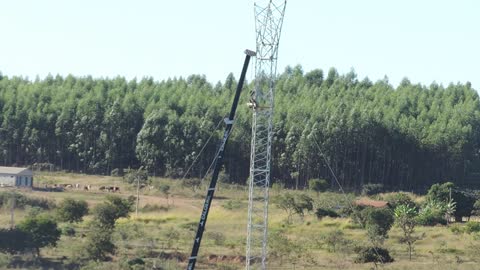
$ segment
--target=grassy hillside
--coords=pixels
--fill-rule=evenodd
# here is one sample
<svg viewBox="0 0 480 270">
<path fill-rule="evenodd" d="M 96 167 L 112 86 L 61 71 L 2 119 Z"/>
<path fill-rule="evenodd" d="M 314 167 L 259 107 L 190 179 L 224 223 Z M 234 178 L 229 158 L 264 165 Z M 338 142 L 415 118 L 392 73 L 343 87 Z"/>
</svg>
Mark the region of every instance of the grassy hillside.
<svg viewBox="0 0 480 270">
<path fill-rule="evenodd" d="M 141 257 L 146 263 L 146 269 L 185 269 L 185 258 L 189 256 L 194 235 L 203 204 L 203 199 L 206 182 L 198 191 L 182 186 L 180 181 L 153 177 L 152 186 L 167 185 L 171 186 L 168 202 L 165 195 L 157 188 L 145 188 L 141 190 L 139 214 L 131 213 L 130 217 L 118 219 L 113 240 L 118 249 L 110 262 L 89 262 L 84 259 L 82 250 L 88 228 L 86 225 L 92 216 L 87 216 L 82 223 L 70 225 L 61 222 L 60 228 L 72 227 L 77 231 L 75 236 L 62 235 L 57 247 L 50 247 L 41 249 L 41 260 L 30 255 L 14 256 L 0 254 L 0 268 L 60 269 L 144 269 L 137 266 L 129 266 L 127 261 Z M 319 221 L 312 212 L 307 214 L 303 220 L 295 215 L 290 225 L 286 222 L 287 214 L 272 203 L 270 209 L 270 246 L 269 269 L 372 269 L 373 264 L 356 264 L 354 246 L 368 245 L 366 231 L 353 223 L 347 218 L 325 218 Z M 390 230 L 389 236 L 384 245 L 390 252 L 395 261 L 389 264 L 379 266 L 379 269 L 479 269 L 480 234 L 454 233 L 454 229 L 466 225 L 460 224 L 451 224 L 450 226 L 418 227 L 415 233 L 421 238 L 416 244 L 413 259 L 409 261 L 406 245 L 399 242 L 401 231 L 395 227 Z M 221 183 L 216 193 L 200 251 L 198 269 L 244 269 L 247 210 L 247 193 L 245 187 Z M 136 194 L 135 188 L 123 182 L 121 177 L 111 177 L 56 173 L 42 173 L 36 176 L 36 190 L 18 190 L 30 197 L 47 198 L 58 203 L 65 198 L 85 199 L 91 208 L 102 201 L 108 193 L 98 189 L 102 186 L 119 186 L 121 191 L 117 195 L 124 197 Z M 333 193 L 322 193 L 318 195 L 309 191 L 289 191 L 293 192 L 303 192 L 314 198 L 316 206 L 345 199 L 344 195 Z M 66 189 L 62 192 L 50 192 L 42 189 L 55 184 L 79 184 L 81 188 Z M 345 244 L 338 240 L 334 248 L 324 240 L 336 230 L 342 230 Z M 0 212 L 0 228 L 10 227 L 10 209 L 3 208 Z M 15 218 L 16 224 L 35 209 L 28 208 L 15 210 Z M 271 190 L 272 202 L 287 191 L 275 188 Z M 82 189 L 86 185 L 90 185 L 90 191 Z"/>
</svg>

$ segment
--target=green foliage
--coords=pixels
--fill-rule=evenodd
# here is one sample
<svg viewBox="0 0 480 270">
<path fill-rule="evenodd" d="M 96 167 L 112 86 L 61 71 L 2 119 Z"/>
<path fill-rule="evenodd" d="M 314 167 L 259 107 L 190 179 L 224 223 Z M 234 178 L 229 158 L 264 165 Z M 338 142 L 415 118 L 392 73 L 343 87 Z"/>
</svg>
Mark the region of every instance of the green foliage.
<svg viewBox="0 0 480 270">
<path fill-rule="evenodd" d="M 416 219 L 416 220 L 419 225 L 426 226 L 434 226 L 438 224 L 442 224 L 443 225 L 447 224 L 447 220 L 445 218 L 446 211 L 445 207 L 445 203 L 441 203 L 436 201 L 427 201 L 424 205 L 420 210 L 419 214 Z"/>
<path fill-rule="evenodd" d="M 100 226 L 108 228 L 113 228 L 115 224 L 116 220 L 122 217 L 128 217 L 132 209 L 135 199 L 134 197 L 129 197 L 128 199 L 124 199 L 120 197 L 116 196 L 107 196 L 106 201 L 102 203 L 97 205 L 93 210 L 94 219 L 98 221 Z"/>
<path fill-rule="evenodd" d="M 96 221 L 94 221 L 89 224 L 90 231 L 88 232 L 86 242 L 84 247 L 84 251 L 87 257 L 92 260 L 103 261 L 107 259 L 109 255 L 115 251 L 115 246 L 112 241 L 113 228 L 109 228 L 104 226 Z"/>
<path fill-rule="evenodd" d="M 140 170 L 128 169 L 127 173 L 123 176 L 123 180 L 129 184 L 136 185 L 137 185 L 138 182 L 140 185 L 146 185 L 151 183 L 151 181 L 146 170 L 138 169 Z"/>
<path fill-rule="evenodd" d="M 473 233 L 477 233 L 480 232 L 480 222 L 470 221 L 468 223 L 467 221 L 465 228 L 465 232 L 469 233 L 469 234 Z"/>
<path fill-rule="evenodd" d="M 208 232 L 207 231 L 206 236 L 208 239 L 213 239 L 215 245 L 221 246 L 225 244 L 226 238 L 224 234 L 220 232 Z"/>
<path fill-rule="evenodd" d="M 62 235 L 63 235 L 67 236 L 72 237 L 76 235 L 76 231 L 74 227 L 72 225 L 68 224 L 64 226 L 61 229 Z"/>
<path fill-rule="evenodd" d="M 367 234 L 371 241 L 375 243 L 382 244 L 385 238 L 388 238 L 388 232 L 392 226 L 394 222 L 394 218 L 393 214 L 391 210 L 387 208 L 367 208 L 365 218 L 365 226 L 367 230 Z"/>
<path fill-rule="evenodd" d="M 362 195 L 367 196 L 375 195 L 380 193 L 384 192 L 384 188 L 383 184 L 374 183 L 371 183 L 363 185 L 362 190 Z"/>
<path fill-rule="evenodd" d="M 453 187 L 454 189 L 454 184 L 451 182 L 447 182 L 442 184 L 438 183 L 432 185 L 428 191 L 427 196 L 427 200 L 432 201 L 442 202 L 446 202 L 449 201 L 452 190 Z"/>
<path fill-rule="evenodd" d="M 318 193 L 326 191 L 328 189 L 329 185 L 326 179 L 310 179 L 308 183 L 309 189 Z"/>
<path fill-rule="evenodd" d="M 32 207 L 37 207 L 46 210 L 55 208 L 55 203 L 52 201 L 45 198 L 40 198 L 30 197 L 25 195 L 21 193 L 15 192 L 2 191 L 0 194 L 0 207 L 10 207 L 14 199 L 15 201 L 15 208 L 20 209 L 25 209 L 27 206 Z"/>
<path fill-rule="evenodd" d="M 191 188 L 194 193 L 200 188 L 201 183 L 201 179 L 197 178 L 187 178 L 182 181 L 182 187 L 189 188 Z"/>
<path fill-rule="evenodd" d="M 333 210 L 331 209 L 317 208 L 316 212 L 315 213 L 318 219 L 322 219 L 323 217 L 327 217 L 336 218 L 340 216 L 340 215 Z"/>
<path fill-rule="evenodd" d="M 417 208 L 416 204 L 409 195 L 409 194 L 403 192 L 400 192 L 396 193 L 392 193 L 387 195 L 382 199 L 388 202 L 389 207 L 393 210 L 395 210 L 398 206 L 403 205 L 407 206 L 409 208 Z"/>
<path fill-rule="evenodd" d="M 287 212 L 287 222 L 290 223 L 292 218 L 293 214 L 298 214 L 303 220 L 304 214 L 305 216 L 305 211 L 313 211 L 313 199 L 306 195 L 302 194 L 294 195 L 290 193 L 285 193 L 280 195 L 275 198 L 275 204 L 281 209 Z"/>
<path fill-rule="evenodd" d="M 471 214 L 472 215 L 476 216 L 480 216 L 480 199 L 478 199 L 474 204 Z"/>
<path fill-rule="evenodd" d="M 14 254 L 23 252 L 29 249 L 34 247 L 33 242 L 32 235 L 28 232 L 26 232 L 17 228 L 11 229 L 0 229 L 0 253 L 7 253 Z"/>
<path fill-rule="evenodd" d="M 28 217 L 19 224 L 18 224 L 17 228 L 22 231 L 30 235 L 33 248 L 35 248 L 39 255 L 39 249 L 46 246 L 55 246 L 61 235 L 61 231 L 57 227 L 57 223 L 52 219 L 45 216 L 40 215 L 35 217 Z"/>
<path fill-rule="evenodd" d="M 58 220 L 64 222 L 81 222 L 83 218 L 88 212 L 88 205 L 86 201 L 82 200 L 77 200 L 70 198 L 66 198 L 59 204 L 56 210 L 56 215 Z"/>
<path fill-rule="evenodd" d="M 222 204 L 223 209 L 224 208 L 230 210 L 234 210 L 239 209 L 245 206 L 245 203 L 240 200 L 229 200 Z"/>
<path fill-rule="evenodd" d="M 456 206 L 454 213 L 452 213 L 455 218 L 456 221 L 462 221 L 462 217 L 470 217 L 474 208 L 475 203 L 476 199 L 475 198 L 471 196 L 455 190 L 455 191 L 452 192 L 452 200 L 455 202 Z"/>
<path fill-rule="evenodd" d="M 175 243 L 177 243 L 180 238 L 180 234 L 179 231 L 173 228 L 168 228 L 164 233 L 167 245 L 167 246 L 169 249 L 173 248 Z"/>
<path fill-rule="evenodd" d="M 371 181 L 381 182 L 390 187 L 416 188 L 428 185 L 440 175 L 446 179 L 462 179 L 465 172 L 477 171 L 479 145 L 477 141 L 480 130 L 480 110 L 478 93 L 468 84 L 451 84 L 445 87 L 437 84 L 425 86 L 404 81 L 397 88 L 390 85 L 386 79 L 372 82 L 367 78 L 359 79 L 353 71 L 341 75 L 333 68 L 326 72 L 316 69 L 305 73 L 300 67 L 287 67 L 275 82 L 275 136 L 272 150 L 278 158 L 272 160 L 272 179 L 285 179 L 285 186 L 305 187 L 311 176 L 330 177 L 327 166 L 319 166 L 324 156 L 338 172 L 346 188 L 355 188 Z M 204 155 L 188 177 L 202 177 L 216 153 L 216 143 L 205 143 L 213 133 L 212 141 L 218 141 L 222 134 L 214 131 L 225 113 L 225 104 L 230 103 L 235 82 L 231 76 L 214 86 L 203 76 L 195 75 L 158 81 L 148 78 L 128 80 L 119 76 L 111 79 L 67 76 L 51 76 L 33 81 L 24 78 L 3 76 L 0 82 L 0 138 L 0 158 L 6 165 L 54 162 L 54 166 L 64 170 L 89 173 L 109 173 L 115 169 L 143 166 L 156 176 L 179 176 L 192 162 L 205 144 Z M 239 108 L 235 131 L 228 142 L 235 151 L 226 151 L 225 162 L 225 173 L 238 184 L 243 184 L 248 177 L 249 156 L 250 110 Z M 294 179 L 289 177 L 293 171 L 300 172 Z M 319 141 L 320 152 L 314 140 Z M 254 87 L 252 81 L 246 88 Z"/>
<path fill-rule="evenodd" d="M 365 248 L 361 248 L 356 252 L 358 253 L 358 257 L 353 261 L 356 263 L 367 263 L 372 262 L 376 264 L 379 263 L 389 263 L 394 261 L 394 260 L 390 255 L 388 250 L 384 248 L 376 247 L 363 247 Z"/>
<path fill-rule="evenodd" d="M 329 232 L 321 236 L 321 240 L 325 246 L 326 246 L 328 251 L 331 252 L 335 253 L 340 250 L 346 248 L 351 242 L 350 240 L 346 239 L 344 234 L 343 231 L 337 229 Z"/>
<path fill-rule="evenodd" d="M 415 207 L 409 206 L 406 204 L 401 204 L 396 207 L 394 211 L 395 221 L 395 225 L 401 229 L 403 234 L 401 238 L 400 237 L 400 242 L 407 244 L 409 255 L 409 259 L 411 260 L 414 244 L 418 239 L 418 237 L 414 236 L 415 227 L 417 222 L 416 221 L 417 212 Z"/>
</svg>

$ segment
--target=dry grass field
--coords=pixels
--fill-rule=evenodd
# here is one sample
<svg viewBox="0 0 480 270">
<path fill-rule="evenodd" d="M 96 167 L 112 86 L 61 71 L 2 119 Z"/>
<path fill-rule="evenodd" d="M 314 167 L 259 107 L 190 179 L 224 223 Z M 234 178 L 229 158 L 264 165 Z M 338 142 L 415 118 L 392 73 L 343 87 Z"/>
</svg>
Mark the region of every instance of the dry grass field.
<svg viewBox="0 0 480 270">
<path fill-rule="evenodd" d="M 57 246 L 41 249 L 42 263 L 30 264 L 28 256 L 15 257 L 0 255 L 0 266 L 4 269 L 11 268 L 26 269 L 144 269 L 130 267 L 126 262 L 137 257 L 145 260 L 147 269 L 185 269 L 185 258 L 189 256 L 194 234 L 201 211 L 206 183 L 197 191 L 182 186 L 179 180 L 152 178 L 152 186 L 167 185 L 171 186 L 169 199 L 156 188 L 145 188 L 141 190 L 139 213 L 132 212 L 129 218 L 123 218 L 117 221 L 113 240 L 118 249 L 110 262 L 91 262 L 80 264 L 86 224 L 93 216 L 88 216 L 80 223 L 72 225 L 76 231 L 76 236 L 62 236 Z M 286 222 L 287 214 L 272 203 L 270 209 L 270 246 L 269 269 L 340 269 L 365 270 L 375 268 L 372 263 L 364 264 L 353 263 L 356 256 L 352 246 L 368 245 L 366 231 L 355 225 L 347 218 L 325 218 L 319 221 L 313 213 L 308 213 L 303 220 L 295 216 L 290 224 Z M 384 265 L 379 265 L 378 269 L 394 270 L 407 269 L 469 270 L 480 269 L 480 235 L 461 233 L 454 234 L 450 227 L 444 226 L 418 227 L 415 232 L 421 239 L 416 243 L 413 258 L 409 260 L 406 246 L 399 241 L 402 232 L 397 228 L 392 228 L 384 245 L 390 252 L 395 261 Z M 200 260 L 197 269 L 219 269 L 228 270 L 244 268 L 247 209 L 247 193 L 245 187 L 228 185 L 222 183 L 217 191 L 210 213 L 199 256 Z M 65 198 L 70 198 L 86 200 L 91 208 L 103 201 L 108 192 L 98 190 L 102 186 L 119 186 L 120 190 L 116 195 L 127 197 L 136 193 L 135 188 L 123 182 L 121 177 L 112 177 L 59 173 L 38 173 L 35 178 L 35 190 L 18 190 L 28 196 L 46 198 L 58 203 Z M 339 244 L 334 250 L 323 242 L 323 238 L 337 230 L 341 230 L 348 244 Z M 90 190 L 68 188 L 61 192 L 50 192 L 42 189 L 46 186 L 54 184 L 90 185 Z M 309 193 L 316 203 L 344 196 L 342 194 L 328 193 L 317 195 L 308 191 L 301 191 Z M 0 227 L 7 228 L 10 224 L 10 209 L 0 209 Z M 15 221 L 19 222 L 28 214 L 31 209 L 15 210 Z M 272 202 L 284 190 L 271 190 Z M 462 223 L 449 226 L 465 226 Z M 60 228 L 68 225 L 61 223 Z"/>
</svg>

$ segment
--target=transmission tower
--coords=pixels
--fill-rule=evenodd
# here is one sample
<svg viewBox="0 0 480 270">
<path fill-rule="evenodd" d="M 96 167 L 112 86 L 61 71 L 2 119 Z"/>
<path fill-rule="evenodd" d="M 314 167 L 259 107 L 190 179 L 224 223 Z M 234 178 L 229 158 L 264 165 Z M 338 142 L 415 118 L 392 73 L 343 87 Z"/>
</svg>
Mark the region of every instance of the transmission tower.
<svg viewBox="0 0 480 270">
<path fill-rule="evenodd" d="M 274 99 L 274 85 L 276 77 L 277 65 L 278 47 L 286 4 L 286 0 L 259 0 L 254 3 L 256 36 L 255 86 L 250 98 L 249 105 L 253 110 L 249 190 L 248 222 L 247 229 L 246 269 L 266 269 L 267 259 L 268 213 L 271 153 L 272 135 L 272 123 Z"/>
</svg>

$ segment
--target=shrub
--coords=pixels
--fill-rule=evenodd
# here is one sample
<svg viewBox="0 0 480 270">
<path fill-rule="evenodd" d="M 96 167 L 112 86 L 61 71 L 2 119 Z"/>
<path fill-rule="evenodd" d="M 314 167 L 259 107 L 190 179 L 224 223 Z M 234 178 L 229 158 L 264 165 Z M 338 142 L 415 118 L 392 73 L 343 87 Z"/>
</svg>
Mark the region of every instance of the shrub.
<svg viewBox="0 0 480 270">
<path fill-rule="evenodd" d="M 129 260 L 128 263 L 129 266 L 140 265 L 145 265 L 145 261 L 141 258 L 136 258 Z"/>
<path fill-rule="evenodd" d="M 451 182 L 447 182 L 442 184 L 438 183 L 432 185 L 428 191 L 427 196 L 426 196 L 428 201 L 430 201 L 445 202 L 449 200 L 450 196 L 451 190 L 454 186 L 455 185 Z"/>
<path fill-rule="evenodd" d="M 465 228 L 465 232 L 470 233 L 468 234 L 480 232 L 480 224 L 479 222 L 469 221 L 468 223 L 467 221 Z"/>
<path fill-rule="evenodd" d="M 380 193 L 384 192 L 384 188 L 383 184 L 381 184 L 377 183 L 377 184 L 370 183 L 368 184 L 363 185 L 362 190 L 362 195 L 367 196 L 375 195 Z"/>
<path fill-rule="evenodd" d="M 478 200 L 476 200 L 476 202 L 474 204 L 471 214 L 475 216 L 480 216 L 480 199 Z"/>
<path fill-rule="evenodd" d="M 366 210 L 365 219 L 365 226 L 367 230 L 367 234 L 372 241 L 377 243 L 382 244 L 385 238 L 388 238 L 388 232 L 392 226 L 394 222 L 394 218 L 393 214 L 391 210 L 387 208 L 370 208 Z"/>
<path fill-rule="evenodd" d="M 207 232 L 206 237 L 214 240 L 215 245 L 219 245 L 220 246 L 224 244 L 226 239 L 225 235 L 223 233 L 219 232 Z"/>
<path fill-rule="evenodd" d="M 420 211 L 418 216 L 417 216 L 416 220 L 419 225 L 428 226 L 434 226 L 438 224 L 442 224 L 443 225 L 447 224 L 447 220 L 445 218 L 445 213 L 444 204 L 434 201 L 428 201 L 423 207 Z"/>
<path fill-rule="evenodd" d="M 465 230 L 463 227 L 458 224 L 454 224 L 450 226 L 450 230 L 453 234 L 458 235 L 458 234 L 462 234 Z"/>
<path fill-rule="evenodd" d="M 66 198 L 59 204 L 56 210 L 56 214 L 59 221 L 72 223 L 74 222 L 78 222 L 82 221 L 84 215 L 88 214 L 88 203 L 84 200 L 75 200 L 70 198 Z"/>
<path fill-rule="evenodd" d="M 39 256 L 39 249 L 46 246 L 56 246 L 57 241 L 60 239 L 61 231 L 57 227 L 56 221 L 45 216 L 38 216 L 36 217 L 30 217 L 25 219 L 18 225 L 18 229 L 26 233 L 30 234 L 32 241 L 32 246 L 36 251 Z"/>
<path fill-rule="evenodd" d="M 376 247 L 364 247 L 357 250 L 358 256 L 354 261 L 356 263 L 368 263 L 372 262 L 376 264 L 379 263 L 389 263 L 394 261 L 394 260 L 390 255 L 388 250 L 384 248 Z"/>
<path fill-rule="evenodd" d="M 458 191 L 453 191 L 452 194 L 452 198 L 453 200 L 456 204 L 456 209 L 454 213 L 455 220 L 458 222 L 462 222 L 462 217 L 470 217 L 474 208 L 475 202 L 476 202 L 474 197 L 470 196 Z"/>
<path fill-rule="evenodd" d="M 409 208 L 417 208 L 416 204 L 407 193 L 401 192 L 397 193 L 393 193 L 389 194 L 384 197 L 384 200 L 388 202 L 389 207 L 393 210 L 397 208 L 398 206 L 403 205 L 407 206 Z"/>
<path fill-rule="evenodd" d="M 112 241 L 112 234 L 113 230 L 112 228 L 104 227 L 100 224 L 95 221 L 89 224 L 90 231 L 89 231 L 84 249 L 88 258 L 94 260 L 98 260 L 103 261 L 107 259 L 109 254 L 113 253 L 115 250 L 115 246 Z"/>
<path fill-rule="evenodd" d="M 326 179 L 310 179 L 308 182 L 309 189 L 316 192 L 318 195 L 318 193 L 326 191 L 328 189 L 329 185 Z"/>
<path fill-rule="evenodd" d="M 62 230 L 62 235 L 68 236 L 71 237 L 75 236 L 76 232 L 76 230 L 71 225 L 67 225 L 63 227 L 62 226 L 61 232 Z"/>
<path fill-rule="evenodd" d="M 36 198 L 28 197 L 23 194 L 15 192 L 0 192 L 0 207 L 6 207 L 11 205 L 13 198 L 15 201 L 15 207 L 18 209 L 24 209 L 28 206 L 33 207 L 38 207 L 46 210 L 55 208 L 55 204 L 53 201 L 43 198 Z"/>
<path fill-rule="evenodd" d="M 328 217 L 335 218 L 339 217 L 339 214 L 334 211 L 335 210 L 330 209 L 318 208 L 315 213 L 318 219 L 322 219 L 324 217 Z"/>
<path fill-rule="evenodd" d="M 329 232 L 321 237 L 322 242 L 327 246 L 327 250 L 334 253 L 338 251 L 347 247 L 347 246 L 352 242 L 345 238 L 343 231 L 337 229 Z"/>
<path fill-rule="evenodd" d="M 13 228 L 11 229 L 0 229 L 0 252 L 13 254 L 23 252 L 33 247 L 32 240 L 32 235 L 29 233 L 24 231 L 17 228 Z"/>
</svg>

